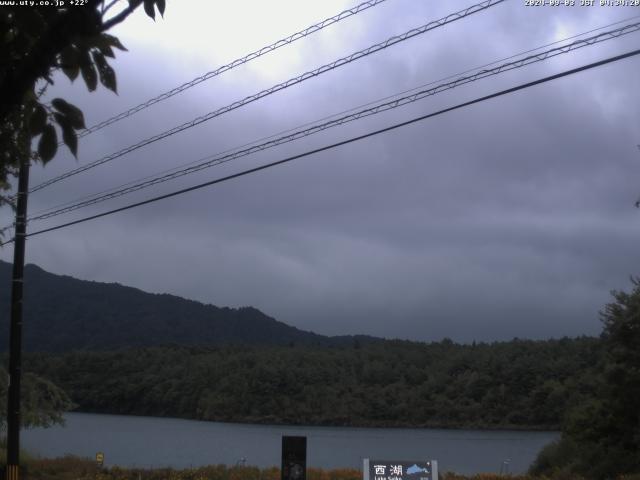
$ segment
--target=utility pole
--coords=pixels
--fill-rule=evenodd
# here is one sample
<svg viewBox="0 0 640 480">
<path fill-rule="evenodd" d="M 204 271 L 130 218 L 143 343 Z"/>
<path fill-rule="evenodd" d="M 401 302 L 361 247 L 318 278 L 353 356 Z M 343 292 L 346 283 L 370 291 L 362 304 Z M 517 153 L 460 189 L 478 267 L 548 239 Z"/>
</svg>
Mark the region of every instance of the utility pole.
<svg viewBox="0 0 640 480">
<path fill-rule="evenodd" d="M 7 453 L 6 480 L 20 480 L 20 409 L 21 375 L 22 327 L 23 281 L 25 254 L 26 222 L 30 159 L 26 154 L 19 168 L 18 190 L 15 223 L 14 254 L 12 279 L 9 360 L 8 394 L 7 411 Z"/>
</svg>

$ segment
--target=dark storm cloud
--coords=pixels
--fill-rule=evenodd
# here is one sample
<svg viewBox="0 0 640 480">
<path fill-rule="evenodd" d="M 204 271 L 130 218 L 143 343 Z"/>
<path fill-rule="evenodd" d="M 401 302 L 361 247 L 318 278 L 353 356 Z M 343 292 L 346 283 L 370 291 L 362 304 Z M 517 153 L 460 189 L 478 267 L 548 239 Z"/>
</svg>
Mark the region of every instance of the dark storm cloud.
<svg viewBox="0 0 640 480">
<path fill-rule="evenodd" d="M 598 312 L 612 288 L 627 288 L 629 274 L 638 273 L 638 212 L 632 206 L 640 192 L 640 156 L 634 146 L 638 141 L 638 61 L 634 59 L 501 98 L 212 188 L 29 240 L 28 260 L 52 271 L 100 281 L 114 281 L 157 292 L 168 292 L 220 305 L 253 305 L 292 325 L 326 334 L 360 333 L 423 340 L 447 337 L 462 341 L 591 334 L 599 332 Z M 318 78 L 153 145 L 32 197 L 31 211 L 171 167 L 379 98 L 625 17 L 613 9 L 563 8 L 532 9 L 515 0 Z M 82 163 L 94 159 L 376 41 L 468 5 L 464 2 L 423 3 L 393 0 L 348 25 L 279 52 L 264 66 L 245 66 L 82 141 Z M 188 185 L 313 148 L 626 50 L 637 35 L 447 92 L 417 104 L 310 138 L 64 218 L 73 218 Z M 167 40 L 154 50 L 151 41 L 128 32 L 130 52 L 117 64 L 122 95 L 81 94 L 78 103 L 97 120 L 210 69 L 195 44 L 188 50 L 167 52 Z M 67 170 L 75 161 L 62 157 L 34 176 L 34 183 Z"/>
</svg>

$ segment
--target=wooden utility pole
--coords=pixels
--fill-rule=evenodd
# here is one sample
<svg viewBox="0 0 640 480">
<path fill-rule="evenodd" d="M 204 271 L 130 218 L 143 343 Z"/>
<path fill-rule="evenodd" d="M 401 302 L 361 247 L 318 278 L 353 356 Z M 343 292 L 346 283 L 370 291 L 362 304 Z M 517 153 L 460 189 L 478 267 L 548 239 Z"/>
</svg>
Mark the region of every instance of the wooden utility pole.
<svg viewBox="0 0 640 480">
<path fill-rule="evenodd" d="M 7 407 L 7 455 L 6 480 L 20 480 L 20 407 L 21 373 L 22 329 L 23 280 L 25 253 L 27 203 L 29 178 L 30 159 L 26 157 L 20 165 L 19 175 L 15 225 L 14 252 L 12 280 L 10 337 L 9 354 L 8 398 Z"/>
</svg>

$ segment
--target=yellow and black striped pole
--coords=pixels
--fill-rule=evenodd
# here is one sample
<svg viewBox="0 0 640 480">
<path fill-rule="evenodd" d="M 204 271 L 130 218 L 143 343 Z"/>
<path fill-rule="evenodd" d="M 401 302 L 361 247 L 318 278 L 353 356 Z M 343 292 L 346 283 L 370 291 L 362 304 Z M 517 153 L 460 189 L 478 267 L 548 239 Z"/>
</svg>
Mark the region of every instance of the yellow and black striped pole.
<svg viewBox="0 0 640 480">
<path fill-rule="evenodd" d="M 6 470 L 6 480 L 19 480 L 20 476 L 20 467 L 17 465 L 7 465 Z"/>
</svg>

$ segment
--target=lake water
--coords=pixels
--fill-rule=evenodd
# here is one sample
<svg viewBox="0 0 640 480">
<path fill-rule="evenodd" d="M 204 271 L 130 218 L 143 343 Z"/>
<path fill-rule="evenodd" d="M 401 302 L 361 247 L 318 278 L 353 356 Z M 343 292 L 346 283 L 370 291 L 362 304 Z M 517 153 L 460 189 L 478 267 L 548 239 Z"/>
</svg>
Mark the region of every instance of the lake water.
<svg viewBox="0 0 640 480">
<path fill-rule="evenodd" d="M 510 473 L 522 473 L 526 470 L 542 447 L 559 437 L 557 432 L 546 432 L 467 430 L 311 427 L 231 424 L 174 419 L 128 416 L 70 413 L 65 415 L 66 427 L 24 430 L 21 435 L 23 449 L 43 457 L 53 457 L 71 454 L 94 458 L 97 451 L 104 452 L 105 464 L 134 467 L 171 467 L 180 468 L 213 464 L 235 465 L 241 458 L 246 459 L 246 464 L 264 467 L 280 465 L 281 436 L 286 435 L 307 435 L 307 463 L 309 467 L 334 468 L 345 467 L 362 468 L 362 458 L 402 460 L 438 459 L 440 471 L 453 471 L 464 474 L 483 472 L 500 472 L 503 462 L 508 460 Z"/>
</svg>

